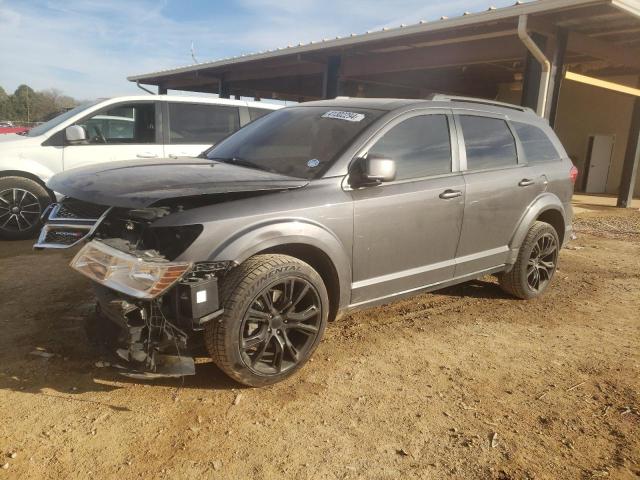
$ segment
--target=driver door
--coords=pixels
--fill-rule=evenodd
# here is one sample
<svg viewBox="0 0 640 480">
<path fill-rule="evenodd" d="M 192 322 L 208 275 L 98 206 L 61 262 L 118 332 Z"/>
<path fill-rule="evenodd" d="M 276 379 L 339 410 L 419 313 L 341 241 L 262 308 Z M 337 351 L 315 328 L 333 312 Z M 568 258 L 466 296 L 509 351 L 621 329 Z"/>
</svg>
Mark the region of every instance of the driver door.
<svg viewBox="0 0 640 480">
<path fill-rule="evenodd" d="M 136 159 L 150 159 L 163 157 L 163 145 L 161 139 L 159 124 L 159 110 L 158 103 L 154 101 L 140 101 L 136 102 L 116 104 L 105 108 L 75 123 L 85 129 L 87 140 L 79 144 L 69 144 L 66 140 L 63 150 L 63 166 L 66 170 L 86 165 L 112 161 Z"/>
<path fill-rule="evenodd" d="M 353 266 L 352 305 L 362 305 L 449 280 L 454 276 L 455 257 L 462 224 L 465 193 L 465 183 L 459 168 L 457 142 L 455 138 L 453 119 L 449 110 L 433 110 L 427 112 L 413 112 L 392 121 L 360 156 L 370 155 L 395 160 L 397 172 L 395 181 L 352 189 L 354 208 Z"/>
</svg>

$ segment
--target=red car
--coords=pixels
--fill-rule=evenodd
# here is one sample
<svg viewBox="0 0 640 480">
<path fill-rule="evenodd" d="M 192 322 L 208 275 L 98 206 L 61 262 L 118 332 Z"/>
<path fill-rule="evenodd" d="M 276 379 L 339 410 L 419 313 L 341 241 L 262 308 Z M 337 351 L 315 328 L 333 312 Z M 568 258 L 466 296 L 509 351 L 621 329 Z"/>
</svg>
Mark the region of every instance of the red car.
<svg viewBox="0 0 640 480">
<path fill-rule="evenodd" d="M 0 134 L 15 133 L 23 133 L 29 131 L 29 128 L 25 127 L 16 127 L 18 126 L 8 127 L 0 126 Z"/>
</svg>

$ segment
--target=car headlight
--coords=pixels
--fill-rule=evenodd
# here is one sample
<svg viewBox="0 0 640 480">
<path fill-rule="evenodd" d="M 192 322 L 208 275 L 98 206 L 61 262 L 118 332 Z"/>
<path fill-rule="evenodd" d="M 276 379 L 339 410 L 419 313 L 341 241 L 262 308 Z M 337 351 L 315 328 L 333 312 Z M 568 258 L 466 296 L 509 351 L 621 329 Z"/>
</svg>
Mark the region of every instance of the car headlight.
<svg viewBox="0 0 640 480">
<path fill-rule="evenodd" d="M 192 268 L 192 263 L 184 262 L 173 262 L 158 260 L 151 261 L 123 252 L 98 241 L 94 240 L 85 245 L 78 253 L 70 263 L 71 267 L 91 279 L 105 286 L 136 298 L 151 299 L 160 295 L 177 282 L 186 273 Z"/>
</svg>

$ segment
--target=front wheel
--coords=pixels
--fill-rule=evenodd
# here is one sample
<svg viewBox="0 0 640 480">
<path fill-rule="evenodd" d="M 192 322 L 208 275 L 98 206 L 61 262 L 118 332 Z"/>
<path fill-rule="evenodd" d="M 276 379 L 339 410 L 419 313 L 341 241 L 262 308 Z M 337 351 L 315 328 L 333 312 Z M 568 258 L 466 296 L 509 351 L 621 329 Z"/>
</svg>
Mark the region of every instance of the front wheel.
<svg viewBox="0 0 640 480">
<path fill-rule="evenodd" d="M 326 288 L 319 274 L 309 265 L 293 257 L 277 254 L 255 255 L 230 272 L 223 282 L 221 295 L 224 311 L 223 315 L 209 324 L 205 332 L 206 344 L 213 361 L 228 375 L 242 384 L 255 387 L 273 384 L 286 378 L 302 367 L 311 356 L 320 342 L 328 320 L 329 302 Z"/>
<path fill-rule="evenodd" d="M 15 240 L 33 238 L 39 230 L 41 225 L 40 218 L 42 213 L 51 201 L 49 194 L 45 188 L 34 180 L 23 177 L 11 176 L 0 178 L 0 239 Z"/>
<path fill-rule="evenodd" d="M 526 236 L 519 251 L 517 259 L 512 269 L 499 277 L 501 286 L 504 291 L 522 299 L 529 299 L 534 298 L 542 294 L 550 283 L 556 270 L 560 245 L 557 231 L 549 224 L 537 220 L 532 226 Z"/>
</svg>

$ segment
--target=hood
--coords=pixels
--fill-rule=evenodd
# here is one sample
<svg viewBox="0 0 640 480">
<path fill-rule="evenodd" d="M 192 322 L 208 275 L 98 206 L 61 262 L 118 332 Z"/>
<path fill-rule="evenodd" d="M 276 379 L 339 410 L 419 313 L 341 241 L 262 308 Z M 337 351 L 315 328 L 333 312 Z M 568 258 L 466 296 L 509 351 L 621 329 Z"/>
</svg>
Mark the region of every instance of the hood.
<svg viewBox="0 0 640 480">
<path fill-rule="evenodd" d="M 303 187 L 308 184 L 306 180 L 209 160 L 189 157 L 185 158 L 155 159 L 147 161 L 121 161 L 105 163 L 73 169 L 56 175 L 50 179 L 47 185 L 51 190 L 72 198 L 101 205 L 130 208 L 144 208 L 163 200 L 185 197 L 241 192 L 283 190 Z"/>
<path fill-rule="evenodd" d="M 12 146 L 7 144 L 16 143 L 21 143 L 34 137 L 28 137 L 23 135 L 19 135 L 15 133 L 4 133 L 0 132 L 0 144 L 3 144 L 7 146 Z"/>
</svg>

